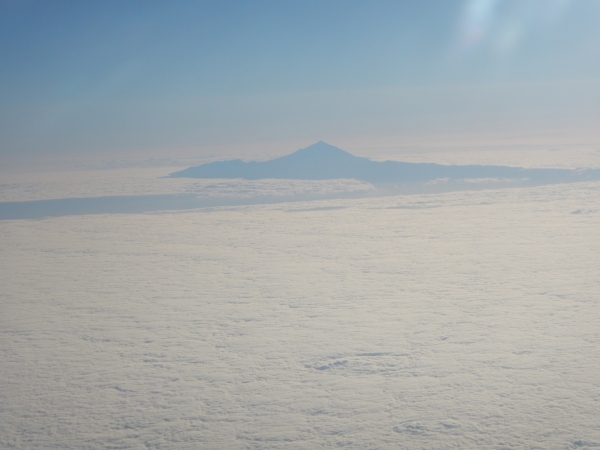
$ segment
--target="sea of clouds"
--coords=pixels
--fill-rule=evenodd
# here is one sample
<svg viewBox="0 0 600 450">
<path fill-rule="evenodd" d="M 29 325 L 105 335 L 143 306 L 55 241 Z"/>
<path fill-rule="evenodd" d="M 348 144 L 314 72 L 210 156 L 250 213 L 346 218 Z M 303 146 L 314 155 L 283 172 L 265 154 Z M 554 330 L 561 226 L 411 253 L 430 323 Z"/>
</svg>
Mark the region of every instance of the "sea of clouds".
<svg viewBox="0 0 600 450">
<path fill-rule="evenodd" d="M 135 214 L 108 214 L 0 221 L 0 448 L 141 449 L 317 449 L 321 448 L 386 449 L 406 448 L 581 449 L 600 448 L 600 182 L 538 187 L 298 202 Z M 218 195 L 271 192 L 338 192 L 372 188 L 364 183 L 345 181 L 317 182 L 175 180 L 139 177 L 137 183 L 108 170 L 95 178 L 11 181 L 3 183 L 3 201 L 144 192 L 198 192 L 212 189 Z"/>
</svg>

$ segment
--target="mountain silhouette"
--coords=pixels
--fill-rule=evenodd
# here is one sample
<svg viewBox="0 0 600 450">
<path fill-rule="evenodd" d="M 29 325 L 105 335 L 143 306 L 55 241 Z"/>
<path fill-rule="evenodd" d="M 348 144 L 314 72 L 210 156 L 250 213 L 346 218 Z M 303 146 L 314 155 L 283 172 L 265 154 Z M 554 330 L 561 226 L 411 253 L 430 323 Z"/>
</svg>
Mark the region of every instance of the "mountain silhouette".
<svg viewBox="0 0 600 450">
<path fill-rule="evenodd" d="M 510 179 L 527 180 L 529 184 L 545 184 L 600 179 L 600 169 L 575 170 L 563 169 L 529 169 L 514 167 L 479 165 L 443 165 L 431 163 L 412 163 L 393 161 L 378 162 L 362 157 L 358 157 L 327 143 L 322 141 L 285 156 L 262 162 L 253 161 L 245 162 L 239 159 L 213 162 L 175 172 L 168 176 L 173 177 L 202 178 L 240 178 L 253 180 L 270 178 L 283 179 L 320 180 L 347 178 L 360 180 L 375 184 L 406 183 L 421 183 L 438 179 L 458 180 L 467 179 Z"/>
</svg>

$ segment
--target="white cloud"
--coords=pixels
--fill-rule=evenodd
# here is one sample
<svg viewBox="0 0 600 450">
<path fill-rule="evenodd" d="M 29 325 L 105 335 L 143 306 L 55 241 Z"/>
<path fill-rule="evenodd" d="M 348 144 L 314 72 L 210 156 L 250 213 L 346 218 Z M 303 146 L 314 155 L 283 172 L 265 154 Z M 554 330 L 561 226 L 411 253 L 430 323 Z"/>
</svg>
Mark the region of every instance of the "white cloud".
<svg viewBox="0 0 600 450">
<path fill-rule="evenodd" d="M 520 448 L 591 448 L 600 443 L 600 423 L 597 412 L 598 336 L 598 272 L 600 203 L 597 182 L 531 188 L 226 208 L 173 214 L 81 216 L 32 221 L 1 221 L 0 231 L 0 346 L 2 365 L 0 380 L 0 448 L 309 448 Z"/>
</svg>

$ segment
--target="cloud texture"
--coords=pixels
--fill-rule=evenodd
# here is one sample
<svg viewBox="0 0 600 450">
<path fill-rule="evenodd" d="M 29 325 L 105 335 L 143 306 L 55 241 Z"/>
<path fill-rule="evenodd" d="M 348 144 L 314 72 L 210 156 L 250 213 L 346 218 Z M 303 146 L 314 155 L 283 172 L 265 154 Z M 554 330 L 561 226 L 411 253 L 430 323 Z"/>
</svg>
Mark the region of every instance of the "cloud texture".
<svg viewBox="0 0 600 450">
<path fill-rule="evenodd" d="M 597 182 L 534 188 L 240 207 L 181 213 L 62 217 L 43 221 L 0 221 L 1 317 L 0 448 L 332 448 L 592 448 L 600 445 L 598 363 L 599 239 L 600 206 Z"/>
</svg>

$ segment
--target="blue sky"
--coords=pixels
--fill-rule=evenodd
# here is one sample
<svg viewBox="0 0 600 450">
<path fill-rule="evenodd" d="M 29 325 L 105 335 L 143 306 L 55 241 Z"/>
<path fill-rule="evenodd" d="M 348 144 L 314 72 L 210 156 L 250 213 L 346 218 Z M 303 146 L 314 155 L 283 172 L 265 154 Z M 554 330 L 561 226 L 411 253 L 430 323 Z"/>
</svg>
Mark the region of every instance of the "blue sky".
<svg viewBox="0 0 600 450">
<path fill-rule="evenodd" d="M 0 5 L 0 149 L 2 155 L 72 152 L 159 152 L 176 154 L 182 148 L 198 151 L 228 145 L 305 145 L 321 139 L 347 144 L 402 146 L 423 142 L 451 142 L 467 145 L 500 142 L 537 142 L 543 145 L 582 143 L 600 146 L 595 129 L 600 111 L 600 3 L 594 0 L 548 0 L 300 1 L 180 1 L 175 4 L 148 1 L 56 2 L 4 0 Z"/>
</svg>

